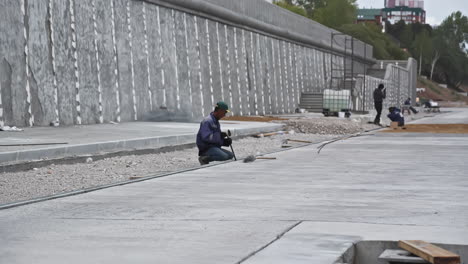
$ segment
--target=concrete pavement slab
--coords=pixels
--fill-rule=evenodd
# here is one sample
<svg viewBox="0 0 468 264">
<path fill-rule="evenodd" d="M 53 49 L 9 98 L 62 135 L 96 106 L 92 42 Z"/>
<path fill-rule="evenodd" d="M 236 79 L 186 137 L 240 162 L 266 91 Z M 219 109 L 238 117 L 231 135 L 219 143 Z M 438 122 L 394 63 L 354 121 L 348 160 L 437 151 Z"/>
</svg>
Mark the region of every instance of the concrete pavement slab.
<svg viewBox="0 0 468 264">
<path fill-rule="evenodd" d="M 318 155 L 317 144 L 273 154 L 277 160 L 258 160 L 252 163 L 233 162 L 94 192 L 0 211 L 0 244 L 0 258 L 7 263 L 81 263 L 85 262 L 116 263 L 239 263 L 332 263 L 347 247 L 359 241 L 370 239 L 394 240 L 401 239 L 425 239 L 435 243 L 467 244 L 468 216 L 468 183 L 466 158 L 468 154 L 468 137 L 441 135 L 426 137 L 380 134 L 352 138 L 326 145 Z"/>
<path fill-rule="evenodd" d="M 194 143 L 199 126 L 198 123 L 152 122 L 128 122 L 130 123 L 91 125 L 87 126 L 57 127 L 39 127 L 27 128 L 22 132 L 0 132 L 0 165 L 4 164 L 37 160 L 50 159 L 124 151 L 167 147 Z M 230 129 L 235 137 L 282 130 L 281 124 L 255 122 L 221 121 L 222 130 Z"/>
<path fill-rule="evenodd" d="M 425 114 L 430 116 L 432 117 L 427 118 L 423 118 L 412 122 L 410 123 L 417 124 L 468 124 L 468 108 L 442 108 L 441 110 L 442 114 L 435 114 L 431 113 Z"/>
</svg>

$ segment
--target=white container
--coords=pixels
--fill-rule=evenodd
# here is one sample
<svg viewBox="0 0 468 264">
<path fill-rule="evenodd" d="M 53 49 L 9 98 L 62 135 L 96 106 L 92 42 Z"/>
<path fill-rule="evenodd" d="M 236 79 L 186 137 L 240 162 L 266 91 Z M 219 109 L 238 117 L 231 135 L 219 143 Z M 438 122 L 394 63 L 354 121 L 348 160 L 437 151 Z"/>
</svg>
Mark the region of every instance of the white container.
<svg viewBox="0 0 468 264">
<path fill-rule="evenodd" d="M 345 112 L 338 112 L 338 117 L 341 118 L 345 118 Z"/>
</svg>

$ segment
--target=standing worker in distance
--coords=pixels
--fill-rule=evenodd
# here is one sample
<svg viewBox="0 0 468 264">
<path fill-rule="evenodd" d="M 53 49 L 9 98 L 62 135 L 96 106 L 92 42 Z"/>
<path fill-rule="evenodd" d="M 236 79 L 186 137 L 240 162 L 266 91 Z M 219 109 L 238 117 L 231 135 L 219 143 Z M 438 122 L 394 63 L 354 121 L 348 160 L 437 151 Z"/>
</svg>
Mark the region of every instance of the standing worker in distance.
<svg viewBox="0 0 468 264">
<path fill-rule="evenodd" d="M 386 97 L 386 88 L 385 90 L 383 83 L 379 84 L 378 88 L 375 89 L 373 93 L 374 103 L 375 108 L 377 112 L 377 114 L 374 120 L 374 124 L 381 126 L 380 121 L 383 105 L 383 101 Z"/>
<path fill-rule="evenodd" d="M 212 161 L 225 161 L 233 158 L 233 153 L 221 148 L 223 146 L 227 147 L 231 145 L 232 139 L 228 137 L 226 133 L 222 132 L 219 121 L 221 119 L 229 112 L 228 106 L 225 102 L 220 101 L 216 105 L 213 112 L 202 120 L 197 136 L 196 143 L 199 150 L 199 161 L 202 166 Z"/>
</svg>

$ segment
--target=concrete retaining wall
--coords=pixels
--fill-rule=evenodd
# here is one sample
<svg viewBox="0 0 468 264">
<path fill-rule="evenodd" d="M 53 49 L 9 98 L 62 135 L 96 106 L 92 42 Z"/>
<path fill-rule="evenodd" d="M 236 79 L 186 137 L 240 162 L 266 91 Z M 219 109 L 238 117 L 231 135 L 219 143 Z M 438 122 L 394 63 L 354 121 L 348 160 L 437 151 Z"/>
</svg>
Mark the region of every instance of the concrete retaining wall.
<svg viewBox="0 0 468 264">
<path fill-rule="evenodd" d="M 102 123 L 152 119 L 171 114 L 190 120 L 198 120 L 211 111 L 216 101 L 224 100 L 232 107 L 234 114 L 250 115 L 259 114 L 290 113 L 297 107 L 301 92 L 321 90 L 329 87 L 331 61 L 343 66 L 343 57 L 350 55 L 337 44 L 331 50 L 330 41 L 332 30 L 261 0 L 212 1 L 188 0 L 82 0 L 11 0 L 0 3 L 0 98 L 0 123 L 11 126 L 46 125 L 56 121 L 62 125 Z M 355 51 L 357 64 L 372 65 L 372 49 L 359 41 Z"/>
</svg>

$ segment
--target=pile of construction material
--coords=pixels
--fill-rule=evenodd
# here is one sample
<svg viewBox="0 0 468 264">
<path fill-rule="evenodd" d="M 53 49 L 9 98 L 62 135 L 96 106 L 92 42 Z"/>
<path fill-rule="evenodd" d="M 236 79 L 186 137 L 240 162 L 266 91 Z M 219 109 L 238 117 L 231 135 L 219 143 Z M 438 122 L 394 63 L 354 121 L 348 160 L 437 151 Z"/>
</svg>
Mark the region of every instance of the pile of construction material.
<svg viewBox="0 0 468 264">
<path fill-rule="evenodd" d="M 352 134 L 368 130 L 375 129 L 376 125 L 364 123 L 359 120 L 355 119 L 336 118 L 314 117 L 316 118 L 307 118 L 293 119 L 278 121 L 271 121 L 273 122 L 284 123 L 286 126 L 286 130 L 293 130 L 298 133 L 314 134 L 327 135 L 339 135 Z"/>
</svg>

